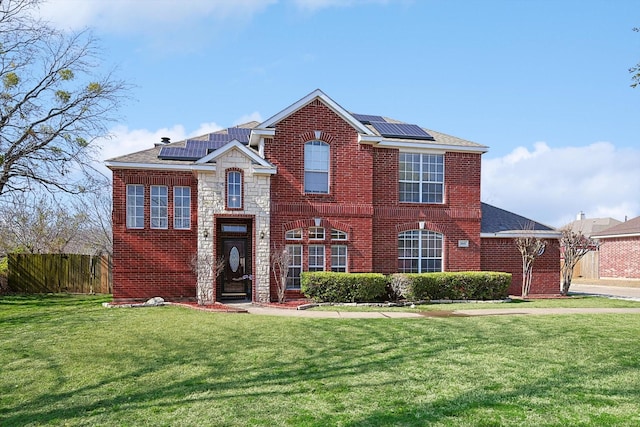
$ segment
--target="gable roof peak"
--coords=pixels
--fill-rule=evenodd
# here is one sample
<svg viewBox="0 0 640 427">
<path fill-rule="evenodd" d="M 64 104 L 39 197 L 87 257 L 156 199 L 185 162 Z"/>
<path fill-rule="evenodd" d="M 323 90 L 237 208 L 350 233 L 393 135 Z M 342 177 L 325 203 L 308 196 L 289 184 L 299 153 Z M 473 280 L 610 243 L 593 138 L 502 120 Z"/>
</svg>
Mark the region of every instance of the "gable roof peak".
<svg viewBox="0 0 640 427">
<path fill-rule="evenodd" d="M 372 131 L 359 121 L 350 113 L 327 95 L 321 89 L 316 89 L 310 93 L 279 112 L 258 125 L 257 128 L 264 129 L 273 127 L 280 121 L 316 100 L 320 100 L 335 113 L 341 117 L 361 134 L 370 135 L 374 135 Z"/>
</svg>

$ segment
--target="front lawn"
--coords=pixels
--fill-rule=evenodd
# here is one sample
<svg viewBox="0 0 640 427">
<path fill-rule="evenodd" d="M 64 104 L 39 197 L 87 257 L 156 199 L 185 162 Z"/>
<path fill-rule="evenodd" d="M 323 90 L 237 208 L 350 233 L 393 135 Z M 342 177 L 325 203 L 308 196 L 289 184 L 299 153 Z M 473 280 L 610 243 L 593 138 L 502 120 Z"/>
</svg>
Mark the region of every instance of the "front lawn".
<svg viewBox="0 0 640 427">
<path fill-rule="evenodd" d="M 640 424 L 640 339 L 640 315 L 513 316 L 399 319 L 312 319 L 204 312 L 180 307 L 103 309 L 104 297 L 0 297 L 0 422 L 2 426 L 70 425 L 133 426 L 253 425 L 332 426 L 434 425 L 451 426 L 636 425 Z"/>
</svg>

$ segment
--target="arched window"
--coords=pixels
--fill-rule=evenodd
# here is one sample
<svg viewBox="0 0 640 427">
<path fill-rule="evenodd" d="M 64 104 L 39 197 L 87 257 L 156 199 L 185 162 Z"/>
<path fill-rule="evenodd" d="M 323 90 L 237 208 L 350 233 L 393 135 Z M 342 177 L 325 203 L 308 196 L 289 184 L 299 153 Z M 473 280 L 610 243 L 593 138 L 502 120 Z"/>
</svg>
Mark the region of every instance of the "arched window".
<svg viewBox="0 0 640 427">
<path fill-rule="evenodd" d="M 238 171 L 229 171 L 227 174 L 227 209 L 242 209 L 242 174 Z"/>
<path fill-rule="evenodd" d="M 403 232 L 398 235 L 398 271 L 405 273 L 414 273 L 437 272 L 442 271 L 442 257 L 443 235 L 436 232 L 425 230 L 411 230 Z"/>
<path fill-rule="evenodd" d="M 310 141 L 305 144 L 304 159 L 304 185 L 306 193 L 329 193 L 329 144 L 318 140 Z"/>
</svg>

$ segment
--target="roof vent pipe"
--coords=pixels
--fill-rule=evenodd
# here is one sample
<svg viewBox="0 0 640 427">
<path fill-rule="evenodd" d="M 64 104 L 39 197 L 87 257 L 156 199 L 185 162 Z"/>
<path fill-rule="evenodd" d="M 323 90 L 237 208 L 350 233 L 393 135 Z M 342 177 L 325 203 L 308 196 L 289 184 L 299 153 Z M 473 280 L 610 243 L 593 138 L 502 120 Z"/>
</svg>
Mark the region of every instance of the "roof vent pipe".
<svg viewBox="0 0 640 427">
<path fill-rule="evenodd" d="M 170 138 L 168 137 L 161 137 L 161 141 L 159 143 L 155 143 L 154 146 L 160 146 L 165 145 L 170 143 Z"/>
</svg>

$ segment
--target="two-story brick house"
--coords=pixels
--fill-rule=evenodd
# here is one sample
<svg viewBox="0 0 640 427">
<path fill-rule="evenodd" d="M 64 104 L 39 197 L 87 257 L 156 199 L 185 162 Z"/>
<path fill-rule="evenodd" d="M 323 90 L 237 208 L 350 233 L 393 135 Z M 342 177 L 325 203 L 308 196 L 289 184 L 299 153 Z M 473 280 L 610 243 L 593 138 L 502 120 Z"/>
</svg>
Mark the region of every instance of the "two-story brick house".
<svg viewBox="0 0 640 427">
<path fill-rule="evenodd" d="M 290 297 L 299 296 L 300 272 L 323 270 L 382 273 L 481 270 L 482 264 L 480 181 L 481 157 L 488 147 L 385 117 L 350 113 L 318 89 L 263 122 L 254 122 L 185 141 L 158 144 L 151 149 L 107 161 L 113 172 L 114 198 L 113 222 L 114 238 L 114 299 L 122 301 L 161 296 L 168 299 L 195 298 L 206 304 L 228 297 L 246 297 L 263 302 L 275 299 L 276 289 L 270 269 L 270 251 L 286 246 L 290 255 L 287 291 Z M 224 264 L 218 277 L 211 266 L 219 259 Z"/>
</svg>

